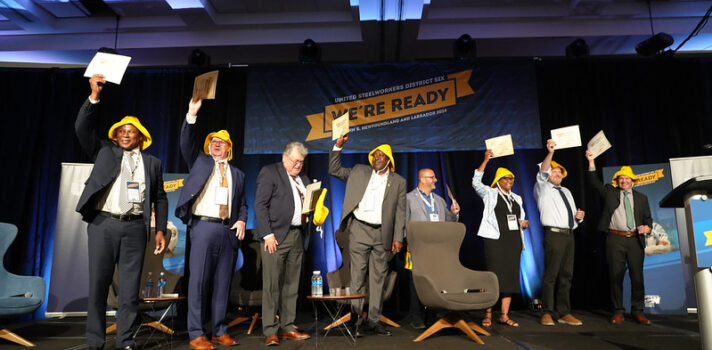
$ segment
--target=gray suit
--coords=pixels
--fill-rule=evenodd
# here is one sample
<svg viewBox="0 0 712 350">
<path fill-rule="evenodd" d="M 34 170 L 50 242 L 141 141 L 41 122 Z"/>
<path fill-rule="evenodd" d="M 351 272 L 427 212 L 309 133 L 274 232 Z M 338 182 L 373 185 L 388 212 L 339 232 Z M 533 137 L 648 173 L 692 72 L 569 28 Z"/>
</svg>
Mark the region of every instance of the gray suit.
<svg viewBox="0 0 712 350">
<path fill-rule="evenodd" d="M 418 188 L 415 188 L 407 194 L 407 200 L 406 221 L 430 221 L 425 208 L 425 204 L 423 201 Z M 440 196 L 434 193 L 432 193 L 440 221 L 449 221 L 453 222 L 457 221 L 457 217 L 450 211 L 444 199 Z M 445 220 L 441 219 L 445 217 Z"/>
<path fill-rule="evenodd" d="M 380 318 L 383 299 L 382 293 L 385 276 L 388 270 L 388 261 L 392 258 L 391 249 L 393 241 L 403 242 L 405 225 L 406 191 L 406 182 L 404 178 L 393 172 L 389 172 L 382 206 L 381 227 L 372 226 L 355 219 L 352 213 L 356 209 L 364 194 L 373 171 L 372 167 L 358 163 L 352 168 L 345 168 L 341 166 L 341 152 L 332 150 L 329 154 L 329 173 L 341 180 L 346 182 L 346 187 L 339 229 L 349 232 L 349 247 L 351 259 L 351 284 L 353 293 L 361 293 L 365 292 L 364 284 L 367 267 L 369 272 L 369 321 L 375 324 Z M 355 302 L 354 307 L 359 314 L 363 306 L 362 302 Z"/>
</svg>

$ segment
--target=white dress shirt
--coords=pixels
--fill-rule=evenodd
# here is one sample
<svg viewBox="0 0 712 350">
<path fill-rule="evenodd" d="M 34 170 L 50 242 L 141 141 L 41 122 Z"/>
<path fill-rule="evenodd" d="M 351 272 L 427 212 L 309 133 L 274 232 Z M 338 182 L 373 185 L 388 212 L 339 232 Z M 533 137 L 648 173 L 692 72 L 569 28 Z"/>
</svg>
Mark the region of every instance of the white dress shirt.
<svg viewBox="0 0 712 350">
<path fill-rule="evenodd" d="M 219 167 L 220 162 L 225 162 L 225 176 L 227 177 L 228 187 L 228 196 L 227 200 L 228 208 L 228 219 L 231 212 L 231 201 L 232 191 L 229 190 L 232 188 L 232 180 L 229 165 L 226 160 L 222 160 L 216 162 L 212 173 L 207 183 L 203 188 L 198 197 L 195 201 L 192 207 L 193 214 L 200 216 L 204 216 L 216 218 L 220 217 L 219 213 L 220 205 L 216 203 L 216 192 L 218 187 L 220 187 L 222 180 Z"/>
<path fill-rule="evenodd" d="M 383 175 L 379 175 L 375 170 L 373 170 L 366 189 L 362 198 L 357 207 L 353 212 L 357 219 L 373 225 L 381 225 L 382 221 L 382 206 L 390 170 L 386 171 Z"/>
<path fill-rule="evenodd" d="M 533 193 L 537 203 L 540 213 L 540 219 L 543 226 L 569 229 L 569 218 L 565 204 L 559 192 L 552 183 L 547 180 L 551 172 L 551 166 L 547 172 L 541 170 L 541 163 L 538 163 L 539 169 L 536 178 L 537 181 Z M 574 218 L 574 225 L 573 229 L 575 229 L 581 221 L 576 220 L 575 217 L 577 208 L 571 193 L 567 188 L 560 186 L 561 190 L 567 199 L 571 210 L 571 214 Z"/>
<path fill-rule="evenodd" d="M 142 204 L 145 198 L 145 171 L 139 146 L 130 151 L 125 151 L 121 161 L 121 165 L 119 173 L 104 196 L 104 198 L 98 202 L 98 206 L 99 210 L 117 214 L 122 214 L 139 215 L 143 213 L 143 208 Z M 134 172 L 128 177 L 139 184 L 140 203 L 133 203 L 133 208 L 127 213 L 123 213 L 119 206 L 121 186 L 128 186 L 121 181 L 123 172 L 130 172 L 129 164 L 126 157 L 130 153 L 134 164 Z"/>
</svg>

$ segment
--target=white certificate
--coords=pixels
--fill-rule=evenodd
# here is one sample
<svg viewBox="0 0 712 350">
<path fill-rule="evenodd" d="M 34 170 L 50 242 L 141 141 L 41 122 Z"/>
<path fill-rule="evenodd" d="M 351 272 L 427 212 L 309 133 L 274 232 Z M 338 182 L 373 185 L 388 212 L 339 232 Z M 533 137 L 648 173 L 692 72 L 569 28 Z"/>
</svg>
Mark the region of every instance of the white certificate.
<svg viewBox="0 0 712 350">
<path fill-rule="evenodd" d="M 511 133 L 506 135 L 500 136 L 492 138 L 485 140 L 486 148 L 492 150 L 494 154 L 493 158 L 495 158 L 514 154 L 513 143 L 512 144 Z"/>
<path fill-rule="evenodd" d="M 314 210 L 318 197 L 321 193 L 320 188 L 321 190 L 321 181 L 317 181 L 307 185 L 305 190 L 304 197 L 302 205 L 302 214 L 306 214 Z"/>
<path fill-rule="evenodd" d="M 346 113 L 339 117 L 333 120 L 332 125 L 332 140 L 335 140 L 349 132 L 349 112 L 347 111 Z"/>
<path fill-rule="evenodd" d="M 127 67 L 132 57 L 120 55 L 101 52 L 98 51 L 88 66 L 84 74 L 85 77 L 91 77 L 95 74 L 99 74 L 103 75 L 105 80 L 119 85 Z"/>
<path fill-rule="evenodd" d="M 551 139 L 556 142 L 555 150 L 567 148 L 578 147 L 582 145 L 580 136 L 579 125 L 575 125 L 551 130 Z"/>
<path fill-rule="evenodd" d="M 611 144 L 607 139 L 603 131 L 601 129 L 588 143 L 588 150 L 590 150 L 594 159 L 607 150 L 611 148 Z"/>
<path fill-rule="evenodd" d="M 216 70 L 197 76 L 194 81 L 193 92 L 193 97 L 199 99 L 215 99 L 215 94 L 218 76 L 218 71 Z"/>
</svg>

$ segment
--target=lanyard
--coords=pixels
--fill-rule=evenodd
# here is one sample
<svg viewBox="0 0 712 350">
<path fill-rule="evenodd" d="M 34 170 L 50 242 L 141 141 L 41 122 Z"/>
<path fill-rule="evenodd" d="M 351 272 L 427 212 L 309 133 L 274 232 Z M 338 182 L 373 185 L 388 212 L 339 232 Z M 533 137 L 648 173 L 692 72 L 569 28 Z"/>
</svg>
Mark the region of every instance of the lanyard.
<svg viewBox="0 0 712 350">
<path fill-rule="evenodd" d="M 432 193 L 431 193 L 427 196 L 425 196 L 420 190 L 419 192 L 421 200 L 426 204 L 426 205 L 430 210 L 430 211 L 434 212 L 435 211 L 435 207 L 434 200 Z M 427 201 L 426 198 L 430 198 L 430 202 Z"/>
<path fill-rule="evenodd" d="M 499 184 L 497 184 L 497 187 L 498 193 L 504 200 L 510 213 L 512 213 L 513 201 L 513 200 L 510 195 L 508 195 L 504 194 L 504 193 L 499 186 Z"/>
</svg>

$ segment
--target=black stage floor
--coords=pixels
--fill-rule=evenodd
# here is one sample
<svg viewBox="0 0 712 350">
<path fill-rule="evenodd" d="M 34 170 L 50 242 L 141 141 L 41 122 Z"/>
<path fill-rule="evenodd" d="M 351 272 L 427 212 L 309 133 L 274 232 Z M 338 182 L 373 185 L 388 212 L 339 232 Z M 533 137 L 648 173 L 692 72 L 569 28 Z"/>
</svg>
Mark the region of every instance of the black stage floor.
<svg viewBox="0 0 712 350">
<path fill-rule="evenodd" d="M 389 327 L 393 334 L 389 337 L 370 335 L 359 339 L 354 347 L 339 332 L 334 330 L 325 338 L 320 337 L 318 347 L 326 349 L 352 349 L 357 348 L 370 350 L 391 349 L 520 349 L 559 349 L 563 350 L 614 349 L 636 350 L 649 349 L 680 350 L 701 349 L 697 315 L 686 316 L 654 315 L 649 317 L 654 324 L 650 326 L 642 326 L 627 318 L 621 325 L 613 325 L 608 322 L 609 312 L 583 311 L 573 313 L 585 323 L 577 327 L 558 324 L 552 327 L 546 327 L 539 324 L 537 315 L 526 311 L 513 311 L 510 316 L 522 325 L 518 328 L 495 324 L 490 330 L 492 336 L 482 336 L 485 346 L 475 343 L 457 329 L 443 330 L 418 344 L 412 341 L 420 333 L 405 325 L 400 328 Z M 48 319 L 37 321 L 2 325 L 0 328 L 7 328 L 35 343 L 38 349 L 67 350 L 78 350 L 87 348 L 84 342 L 84 329 L 86 321 L 85 317 L 67 317 L 62 319 Z M 186 331 L 179 331 L 171 338 L 163 338 L 163 334 L 155 334 L 149 340 L 149 331 L 142 330 L 136 340 L 140 349 L 189 349 Z M 275 349 L 307 349 L 316 348 L 313 314 L 300 313 L 297 322 L 301 330 L 312 334 L 312 339 L 301 341 L 283 340 Z M 265 349 L 259 323 L 253 335 L 247 335 L 248 322 L 230 328 L 229 334 L 238 338 L 240 345 L 233 349 Z M 21 349 L 23 348 L 0 338 L 0 349 Z M 114 348 L 114 335 L 108 335 L 105 349 L 109 350 Z M 320 325 L 324 325 L 327 319 L 320 319 Z"/>
</svg>

